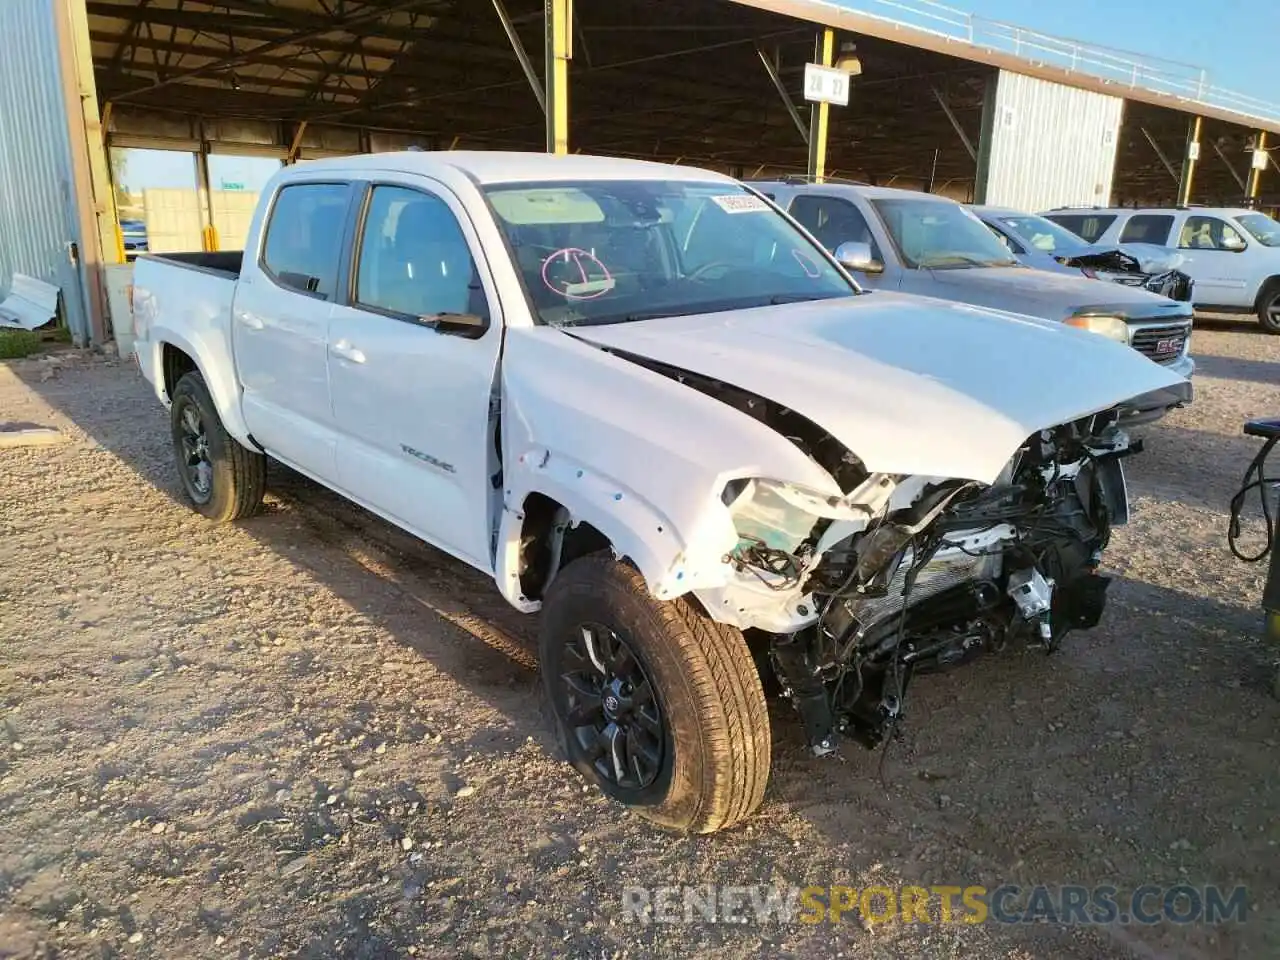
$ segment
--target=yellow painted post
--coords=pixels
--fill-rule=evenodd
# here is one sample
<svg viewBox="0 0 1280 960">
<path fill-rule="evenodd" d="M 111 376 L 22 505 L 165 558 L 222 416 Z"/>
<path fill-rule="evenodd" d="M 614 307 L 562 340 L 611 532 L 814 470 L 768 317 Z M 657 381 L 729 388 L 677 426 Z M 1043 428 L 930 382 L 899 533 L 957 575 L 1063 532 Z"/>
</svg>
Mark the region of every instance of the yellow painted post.
<svg viewBox="0 0 1280 960">
<path fill-rule="evenodd" d="M 569 153 L 569 92 L 568 69 L 572 53 L 572 0 L 545 0 L 546 74 L 546 149 L 549 154 L 564 155 Z"/>
<path fill-rule="evenodd" d="M 813 182 L 822 183 L 826 174 L 826 167 L 830 104 L 823 102 L 815 102 L 811 106 L 808 173 Z M 832 67 L 834 57 L 834 30 L 828 26 L 818 34 L 815 44 L 815 62 L 825 67 Z"/>
<path fill-rule="evenodd" d="M 1189 204 L 1192 193 L 1192 189 L 1196 164 L 1199 157 L 1202 122 L 1202 117 L 1196 116 L 1191 121 L 1179 184 L 1178 201 L 1178 206 L 1185 206 Z"/>
<path fill-rule="evenodd" d="M 208 166 L 208 145 L 204 138 L 202 128 L 200 148 L 196 154 L 198 206 L 200 210 L 202 243 L 203 249 L 207 252 L 214 252 L 219 249 L 217 232 L 214 225 L 213 202 Z"/>
<path fill-rule="evenodd" d="M 1259 196 L 1261 176 L 1266 166 L 1265 162 L 1262 166 L 1258 166 L 1256 159 L 1259 151 L 1265 161 L 1267 146 L 1267 133 L 1259 130 L 1255 148 L 1255 153 L 1251 155 L 1251 165 L 1247 193 L 1249 198 L 1255 199 Z"/>
<path fill-rule="evenodd" d="M 290 165 L 296 163 L 304 135 L 308 125 L 308 121 L 304 120 L 297 125 L 285 162 Z"/>
</svg>

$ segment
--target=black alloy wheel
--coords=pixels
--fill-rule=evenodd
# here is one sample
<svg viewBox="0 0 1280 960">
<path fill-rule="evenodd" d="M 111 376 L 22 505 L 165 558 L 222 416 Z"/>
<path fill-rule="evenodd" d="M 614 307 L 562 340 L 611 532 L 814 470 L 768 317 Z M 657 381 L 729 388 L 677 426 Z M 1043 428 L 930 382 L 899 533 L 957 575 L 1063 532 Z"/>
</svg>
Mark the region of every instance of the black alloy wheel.
<svg viewBox="0 0 1280 960">
<path fill-rule="evenodd" d="M 641 791 L 653 784 L 662 770 L 666 739 L 662 713 L 647 674 L 631 647 L 610 628 L 595 622 L 583 622 L 577 633 L 566 640 L 560 680 L 565 689 L 567 711 L 566 724 L 600 779 L 622 790 Z"/>
<path fill-rule="evenodd" d="M 188 401 L 180 410 L 178 418 L 178 439 L 180 447 L 180 466 L 185 486 L 193 501 L 198 504 L 207 504 L 212 496 L 213 478 L 213 466 L 210 456 L 208 435 L 199 409 L 196 403 Z"/>
</svg>

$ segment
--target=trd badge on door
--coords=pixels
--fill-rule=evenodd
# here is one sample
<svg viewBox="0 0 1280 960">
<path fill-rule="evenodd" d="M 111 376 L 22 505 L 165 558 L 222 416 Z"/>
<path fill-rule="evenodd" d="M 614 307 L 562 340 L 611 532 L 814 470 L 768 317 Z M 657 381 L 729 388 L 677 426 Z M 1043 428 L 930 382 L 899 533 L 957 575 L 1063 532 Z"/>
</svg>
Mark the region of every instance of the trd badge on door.
<svg viewBox="0 0 1280 960">
<path fill-rule="evenodd" d="M 457 473 L 454 465 L 439 460 L 406 444 L 401 444 L 401 449 L 409 455 L 424 462 L 432 465 L 450 474 Z"/>
</svg>

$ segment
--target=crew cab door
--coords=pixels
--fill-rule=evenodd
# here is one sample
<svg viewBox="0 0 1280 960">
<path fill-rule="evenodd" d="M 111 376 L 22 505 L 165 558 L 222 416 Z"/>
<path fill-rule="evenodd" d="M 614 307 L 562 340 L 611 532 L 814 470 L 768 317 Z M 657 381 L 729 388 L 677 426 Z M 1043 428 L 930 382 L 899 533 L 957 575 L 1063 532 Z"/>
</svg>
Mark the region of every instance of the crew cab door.
<svg viewBox="0 0 1280 960">
<path fill-rule="evenodd" d="M 1194 297 L 1196 304 L 1241 307 L 1252 307 L 1255 291 L 1250 289 L 1251 263 L 1255 252 L 1239 230 L 1220 217 L 1190 213 L 1182 220 L 1176 236 L 1178 250 L 1185 256 L 1184 271 L 1194 279 Z"/>
<path fill-rule="evenodd" d="M 361 186 L 353 221 L 353 242 L 346 302 L 334 308 L 328 332 L 328 376 L 339 445 L 337 471 L 340 486 L 348 495 L 437 546 L 487 571 L 492 570 L 489 505 L 498 468 L 493 399 L 502 328 L 493 286 L 476 234 L 460 201 L 446 187 L 423 177 L 388 175 L 386 179 Z M 457 315 L 475 318 L 474 325 L 464 326 Z M 451 330 L 441 325 L 453 316 Z"/>
<path fill-rule="evenodd" d="M 321 479 L 332 478 L 335 460 L 332 418 L 328 386 L 327 331 L 338 279 L 351 187 L 349 183 L 295 182 L 284 185 L 273 198 L 262 229 L 263 237 L 256 257 L 248 258 L 237 283 L 232 309 L 232 340 L 236 371 L 242 387 L 242 409 L 250 434 L 273 456 Z"/>
</svg>

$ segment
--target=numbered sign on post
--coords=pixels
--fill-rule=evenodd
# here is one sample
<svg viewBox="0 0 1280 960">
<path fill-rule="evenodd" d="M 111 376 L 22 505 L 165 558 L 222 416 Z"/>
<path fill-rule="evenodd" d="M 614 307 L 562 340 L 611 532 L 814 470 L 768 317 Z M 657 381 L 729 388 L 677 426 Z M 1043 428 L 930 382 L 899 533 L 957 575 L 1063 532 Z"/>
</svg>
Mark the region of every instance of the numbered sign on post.
<svg viewBox="0 0 1280 960">
<path fill-rule="evenodd" d="M 806 63 L 804 79 L 805 87 L 805 100 L 815 102 L 824 102 L 844 106 L 849 103 L 849 76 L 843 71 L 811 63 Z"/>
</svg>

